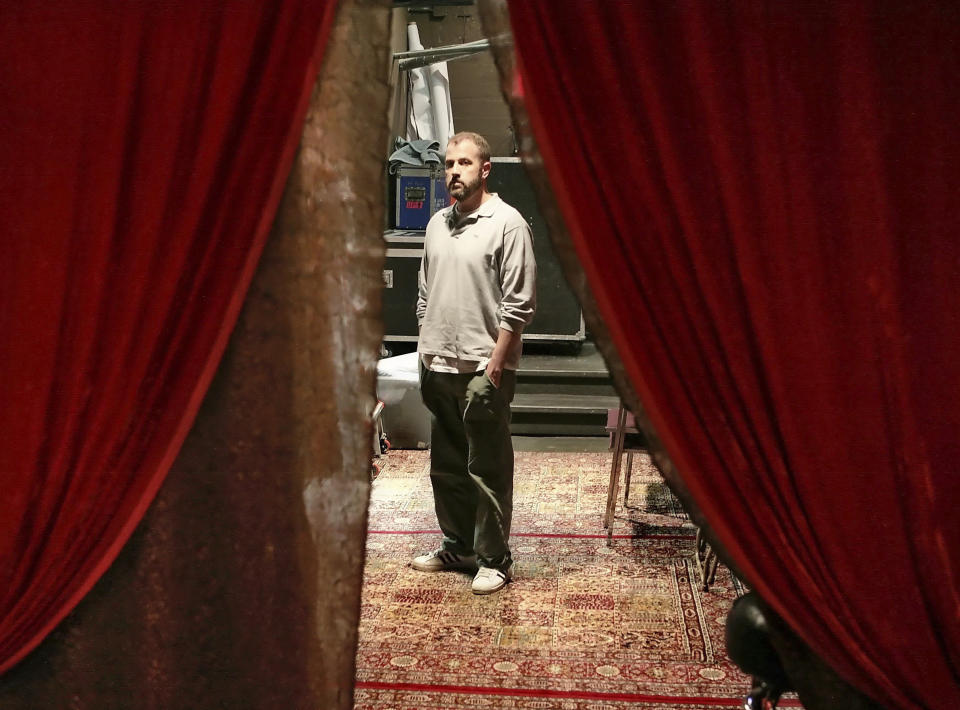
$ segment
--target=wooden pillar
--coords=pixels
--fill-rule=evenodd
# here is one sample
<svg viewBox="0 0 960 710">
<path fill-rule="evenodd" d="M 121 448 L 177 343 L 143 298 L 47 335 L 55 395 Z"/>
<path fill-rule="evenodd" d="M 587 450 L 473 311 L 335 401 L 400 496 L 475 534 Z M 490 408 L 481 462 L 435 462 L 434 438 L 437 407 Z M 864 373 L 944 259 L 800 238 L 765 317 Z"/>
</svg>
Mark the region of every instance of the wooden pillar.
<svg viewBox="0 0 960 710">
<path fill-rule="evenodd" d="M 383 146 L 387 144 L 387 79 L 390 9 L 388 0 L 343 0 L 311 104 L 300 149 L 275 225 L 228 350 L 191 433 L 153 506 L 119 558 L 87 598 L 34 653 L 0 680 L 0 705 L 4 710 L 174 708 L 351 709 L 371 452 L 369 413 L 374 402 L 375 366 L 381 334 Z"/>
</svg>

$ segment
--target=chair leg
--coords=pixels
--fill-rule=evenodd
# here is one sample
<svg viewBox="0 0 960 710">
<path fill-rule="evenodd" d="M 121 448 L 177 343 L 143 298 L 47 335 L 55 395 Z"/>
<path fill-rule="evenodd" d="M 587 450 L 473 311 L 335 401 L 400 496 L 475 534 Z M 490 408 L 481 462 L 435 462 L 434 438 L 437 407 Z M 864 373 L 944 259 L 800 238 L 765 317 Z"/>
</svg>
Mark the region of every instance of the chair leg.
<svg viewBox="0 0 960 710">
<path fill-rule="evenodd" d="M 709 586 L 715 582 L 716 574 L 719 561 L 715 552 L 710 546 L 700 528 L 698 527 L 696 532 L 695 543 L 695 559 L 698 570 L 700 572 L 702 584 L 702 590 L 705 592 L 709 591 Z"/>
<path fill-rule="evenodd" d="M 614 459 L 612 463 L 608 494 L 607 506 L 605 511 L 603 525 L 607 532 L 607 542 L 608 546 L 612 543 L 613 523 L 619 482 L 620 456 L 614 453 Z"/>
<path fill-rule="evenodd" d="M 629 498 L 632 469 L 634 453 L 632 450 L 627 453 L 627 460 L 624 485 L 624 507 L 628 507 Z"/>
<path fill-rule="evenodd" d="M 709 586 L 715 582 L 717 571 L 719 561 L 715 551 L 711 548 L 704 566 L 704 580 L 703 591 L 709 591 Z"/>
<path fill-rule="evenodd" d="M 604 518 L 604 526 L 607 530 L 607 538 L 608 546 L 612 541 L 613 522 L 618 494 L 619 476 L 624 445 L 626 414 L 626 408 L 620 407 L 618 414 L 618 423 L 614 438 L 614 447 L 606 508 Z"/>
</svg>

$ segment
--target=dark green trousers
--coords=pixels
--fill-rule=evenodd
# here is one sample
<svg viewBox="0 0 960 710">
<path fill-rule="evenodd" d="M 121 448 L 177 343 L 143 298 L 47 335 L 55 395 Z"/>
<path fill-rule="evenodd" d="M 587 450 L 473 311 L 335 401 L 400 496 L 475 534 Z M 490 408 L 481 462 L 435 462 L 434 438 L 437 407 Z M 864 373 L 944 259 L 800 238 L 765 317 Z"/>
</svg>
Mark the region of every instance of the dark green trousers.
<svg viewBox="0 0 960 710">
<path fill-rule="evenodd" d="M 516 372 L 503 370 L 500 388 L 495 387 L 485 373 L 442 373 L 428 370 L 421 365 L 420 380 L 422 398 L 431 415 L 431 477 L 438 523 L 444 535 L 443 548 L 458 554 L 476 553 L 481 566 L 507 569 L 512 561 L 508 542 L 512 515 L 514 457 L 510 431 L 510 407 L 516 383 Z"/>
</svg>

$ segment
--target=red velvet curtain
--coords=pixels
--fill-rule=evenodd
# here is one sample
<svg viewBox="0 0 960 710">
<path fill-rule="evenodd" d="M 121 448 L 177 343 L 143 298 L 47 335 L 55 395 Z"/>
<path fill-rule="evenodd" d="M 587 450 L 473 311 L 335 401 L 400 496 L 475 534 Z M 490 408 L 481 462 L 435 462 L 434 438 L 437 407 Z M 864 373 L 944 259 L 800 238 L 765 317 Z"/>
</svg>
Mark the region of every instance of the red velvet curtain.
<svg viewBox="0 0 960 710">
<path fill-rule="evenodd" d="M 640 397 L 693 498 L 751 585 L 844 677 L 890 708 L 939 708 L 960 706 L 960 348 L 960 131 L 960 9 L 955 2 L 633 2 L 561 3 L 512 0 L 509 6 L 531 119 L 544 162 L 596 299 Z"/>
<path fill-rule="evenodd" d="M 5 3 L 0 28 L 0 333 L 0 673 L 14 665 L 66 615 L 109 565 L 145 511 L 177 453 L 223 352 L 269 229 L 292 160 L 335 4 L 334 0 L 249 1 L 81 2 Z"/>
</svg>

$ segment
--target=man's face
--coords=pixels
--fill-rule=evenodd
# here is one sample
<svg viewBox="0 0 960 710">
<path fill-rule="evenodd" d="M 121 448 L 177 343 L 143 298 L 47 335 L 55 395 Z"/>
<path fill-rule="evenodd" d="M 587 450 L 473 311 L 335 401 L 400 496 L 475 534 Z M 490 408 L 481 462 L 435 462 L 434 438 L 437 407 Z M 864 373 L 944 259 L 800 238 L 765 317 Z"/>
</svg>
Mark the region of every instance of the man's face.
<svg viewBox="0 0 960 710">
<path fill-rule="evenodd" d="M 468 199 L 480 190 L 482 185 L 482 179 L 489 171 L 489 164 L 481 162 L 479 148 L 470 140 L 466 139 L 455 143 L 448 144 L 445 159 L 445 172 L 447 189 L 450 196 L 459 202 Z"/>
</svg>

